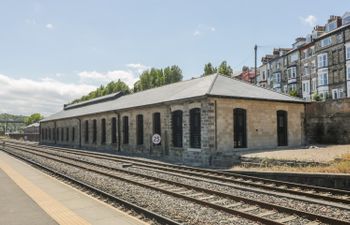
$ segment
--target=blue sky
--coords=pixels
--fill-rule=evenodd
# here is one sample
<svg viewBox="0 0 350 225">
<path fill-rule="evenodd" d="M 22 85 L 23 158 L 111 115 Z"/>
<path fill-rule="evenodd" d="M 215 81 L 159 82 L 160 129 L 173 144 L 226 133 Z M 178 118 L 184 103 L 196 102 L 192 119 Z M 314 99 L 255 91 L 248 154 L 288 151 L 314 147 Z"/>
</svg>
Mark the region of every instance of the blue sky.
<svg viewBox="0 0 350 225">
<path fill-rule="evenodd" d="M 250 0 L 240 1 L 217 0 L 213 1 L 180 0 L 174 1 L 161 0 L 97 1 L 35 1 L 28 0 L 24 1 L 0 1 L 0 113 L 4 112 L 28 114 L 39 111 L 47 115 L 59 110 L 62 104 L 90 91 L 96 87 L 114 79 L 121 78 L 131 86 L 141 71 L 150 67 L 163 67 L 175 64 L 182 68 L 185 79 L 202 74 L 204 63 L 211 62 L 216 65 L 225 59 L 236 70 L 240 70 L 243 65 L 254 65 L 253 48 L 255 43 L 259 45 L 259 58 L 264 54 L 271 52 L 273 47 L 290 47 L 296 37 L 307 35 L 315 24 L 324 24 L 330 15 L 341 15 L 350 10 L 350 2 L 342 0 L 324 1 L 309 0 L 279 1 L 275 0 L 255 1 Z"/>
</svg>

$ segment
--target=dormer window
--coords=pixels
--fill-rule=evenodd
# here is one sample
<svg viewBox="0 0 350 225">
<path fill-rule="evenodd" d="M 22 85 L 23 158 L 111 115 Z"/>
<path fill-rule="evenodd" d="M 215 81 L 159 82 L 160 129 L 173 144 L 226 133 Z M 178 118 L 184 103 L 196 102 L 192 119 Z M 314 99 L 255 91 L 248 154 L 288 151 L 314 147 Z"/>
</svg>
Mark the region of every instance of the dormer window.
<svg viewBox="0 0 350 225">
<path fill-rule="evenodd" d="M 342 25 L 345 25 L 350 23 L 350 12 L 347 12 L 343 15 L 342 20 Z"/>
<path fill-rule="evenodd" d="M 320 45 L 321 47 L 325 47 L 331 44 L 332 44 L 332 40 L 331 37 L 327 37 L 327 38 L 322 39 L 320 43 Z"/>
<path fill-rule="evenodd" d="M 325 30 L 327 32 L 329 32 L 337 28 L 337 21 L 336 20 L 332 22 L 331 22 L 327 24 L 326 23 Z"/>
</svg>

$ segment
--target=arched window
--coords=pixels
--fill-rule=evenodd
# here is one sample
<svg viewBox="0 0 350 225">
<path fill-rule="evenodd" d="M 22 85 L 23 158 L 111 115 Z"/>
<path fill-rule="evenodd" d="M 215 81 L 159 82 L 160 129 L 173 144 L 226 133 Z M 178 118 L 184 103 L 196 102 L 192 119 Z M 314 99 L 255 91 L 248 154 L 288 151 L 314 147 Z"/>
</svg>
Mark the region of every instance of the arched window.
<svg viewBox="0 0 350 225">
<path fill-rule="evenodd" d="M 244 109 L 239 108 L 235 108 L 233 112 L 234 116 L 234 147 L 237 148 L 246 148 L 247 146 L 247 138 L 246 119 L 246 110 Z"/>
<path fill-rule="evenodd" d="M 172 112 L 172 142 L 174 147 L 182 147 L 183 145 L 182 141 L 183 131 L 182 122 L 183 118 L 182 114 L 183 114 L 181 110 L 177 110 L 177 111 Z"/>
<path fill-rule="evenodd" d="M 144 137 L 143 139 L 144 134 L 143 129 L 143 115 L 137 115 L 136 120 L 137 128 L 136 126 L 137 134 L 136 132 L 137 138 L 137 145 L 143 145 L 144 139 L 143 141 Z"/>
<path fill-rule="evenodd" d="M 111 131 L 112 138 L 112 142 L 114 145 L 117 141 L 117 137 L 116 134 L 117 136 L 116 130 L 117 132 L 117 124 L 115 116 L 113 119 L 112 117 L 112 122 L 111 126 L 113 127 L 111 127 L 112 133 Z"/>
<path fill-rule="evenodd" d="M 190 110 L 190 147 L 193 148 L 201 148 L 201 113 L 200 108 L 195 108 Z"/>
<path fill-rule="evenodd" d="M 103 118 L 101 121 L 101 144 L 105 144 L 106 142 L 106 119 Z"/>
<path fill-rule="evenodd" d="M 95 118 L 93 121 L 93 138 L 92 142 L 96 144 L 97 136 L 97 122 Z"/>
<path fill-rule="evenodd" d="M 128 118 L 129 117 L 125 116 L 123 118 L 123 144 L 128 144 L 129 142 L 129 125 Z"/>
<path fill-rule="evenodd" d="M 67 126 L 66 131 L 66 140 L 68 143 L 69 139 L 69 128 Z"/>
<path fill-rule="evenodd" d="M 288 144 L 288 125 L 287 112 L 282 110 L 278 110 L 280 111 L 277 111 L 277 132 L 278 142 L 278 146 L 287 146 Z"/>
<path fill-rule="evenodd" d="M 89 139 L 89 123 L 87 119 L 85 122 L 85 143 L 88 143 Z"/>
</svg>

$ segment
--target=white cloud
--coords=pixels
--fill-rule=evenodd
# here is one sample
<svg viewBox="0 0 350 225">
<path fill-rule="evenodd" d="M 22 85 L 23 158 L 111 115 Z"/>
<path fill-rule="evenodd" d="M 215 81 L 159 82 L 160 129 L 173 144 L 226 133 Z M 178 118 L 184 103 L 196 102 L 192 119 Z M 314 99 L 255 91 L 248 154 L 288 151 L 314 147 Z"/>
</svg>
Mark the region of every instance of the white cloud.
<svg viewBox="0 0 350 225">
<path fill-rule="evenodd" d="M 124 82 L 130 87 L 134 86 L 133 85 L 137 80 L 136 76 L 132 71 L 114 70 L 115 71 L 110 71 L 103 73 L 104 72 L 90 71 L 84 71 L 79 73 L 78 76 L 80 77 L 80 81 L 83 83 L 90 82 L 96 82 L 104 83 L 112 81 L 115 81 L 119 79 Z"/>
<path fill-rule="evenodd" d="M 132 64 L 127 64 L 126 66 L 131 69 L 135 70 L 140 74 L 144 71 L 148 69 L 150 69 L 150 67 L 144 65 L 139 63 L 135 64 L 131 63 Z"/>
<path fill-rule="evenodd" d="M 50 23 L 48 23 L 47 25 L 46 23 L 46 28 L 50 30 L 51 30 L 55 27 Z"/>
<path fill-rule="evenodd" d="M 200 36 L 210 32 L 215 32 L 216 30 L 216 28 L 215 27 L 202 24 L 199 24 L 195 30 L 194 29 L 193 36 Z"/>
<path fill-rule="evenodd" d="M 15 79 L 0 73 L 0 113 L 9 113 L 27 115 L 35 112 L 39 112 L 45 115 L 51 114 L 61 110 L 64 104 L 69 102 L 96 89 L 96 87 L 92 85 L 68 83 L 64 83 L 51 78 L 46 78 L 39 80 L 24 79 L 26 78 Z"/>
<path fill-rule="evenodd" d="M 314 15 L 309 15 L 306 17 L 299 17 L 299 18 L 304 25 L 309 25 L 307 26 L 314 27 L 316 25 L 317 19 Z"/>
</svg>

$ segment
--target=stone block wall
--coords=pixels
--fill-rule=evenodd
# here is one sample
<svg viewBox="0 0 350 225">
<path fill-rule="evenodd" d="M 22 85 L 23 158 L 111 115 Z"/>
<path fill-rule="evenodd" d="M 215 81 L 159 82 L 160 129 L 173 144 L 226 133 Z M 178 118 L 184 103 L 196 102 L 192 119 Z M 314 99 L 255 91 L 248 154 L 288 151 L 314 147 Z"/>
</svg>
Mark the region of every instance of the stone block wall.
<svg viewBox="0 0 350 225">
<path fill-rule="evenodd" d="M 305 123 L 306 131 L 306 144 L 350 144 L 350 99 L 339 99 L 337 100 L 331 100 L 324 102 L 313 102 L 306 105 L 305 114 L 306 112 L 306 125 Z"/>
<path fill-rule="evenodd" d="M 246 110 L 247 114 L 247 146 L 246 150 L 254 149 L 273 148 L 277 147 L 277 110 L 285 110 L 288 114 L 288 146 L 298 146 L 303 145 L 304 135 L 304 104 L 286 103 L 269 101 L 222 98 L 214 99 L 217 103 L 217 151 L 221 152 L 234 151 L 233 129 L 234 125 L 233 116 L 233 108 L 242 108 Z"/>
</svg>

